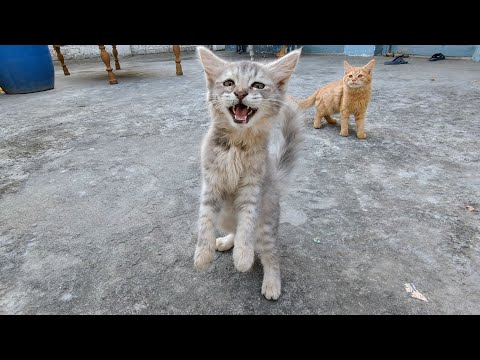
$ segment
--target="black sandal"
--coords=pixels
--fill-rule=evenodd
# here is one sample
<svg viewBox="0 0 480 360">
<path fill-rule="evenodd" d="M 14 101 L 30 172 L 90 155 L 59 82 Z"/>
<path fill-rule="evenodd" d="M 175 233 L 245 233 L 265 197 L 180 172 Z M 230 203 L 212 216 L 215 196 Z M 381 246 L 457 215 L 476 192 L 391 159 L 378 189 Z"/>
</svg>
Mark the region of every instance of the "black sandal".
<svg viewBox="0 0 480 360">
<path fill-rule="evenodd" d="M 387 65 L 393 65 L 404 64 L 408 64 L 408 62 L 404 60 L 400 57 L 395 57 L 393 60 L 385 62 L 384 64 Z"/>
<path fill-rule="evenodd" d="M 444 60 L 445 58 L 445 56 L 441 53 L 436 53 L 432 55 L 430 59 L 429 57 L 429 61 L 433 61 Z"/>
</svg>

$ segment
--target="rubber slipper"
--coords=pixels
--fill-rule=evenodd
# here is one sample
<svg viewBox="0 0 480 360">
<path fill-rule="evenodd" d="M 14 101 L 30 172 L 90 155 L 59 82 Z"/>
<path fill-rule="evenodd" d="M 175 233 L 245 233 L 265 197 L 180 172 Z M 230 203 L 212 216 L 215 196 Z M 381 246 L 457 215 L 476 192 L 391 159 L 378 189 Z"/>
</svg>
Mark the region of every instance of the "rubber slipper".
<svg viewBox="0 0 480 360">
<path fill-rule="evenodd" d="M 409 63 L 402 58 L 400 57 L 395 57 L 393 60 L 385 62 L 384 64 L 387 65 L 395 65 L 402 64 L 406 64 Z"/>
<path fill-rule="evenodd" d="M 429 57 L 429 61 L 433 61 L 444 60 L 445 58 L 445 56 L 441 53 L 436 53 L 432 55 L 430 59 Z"/>
</svg>

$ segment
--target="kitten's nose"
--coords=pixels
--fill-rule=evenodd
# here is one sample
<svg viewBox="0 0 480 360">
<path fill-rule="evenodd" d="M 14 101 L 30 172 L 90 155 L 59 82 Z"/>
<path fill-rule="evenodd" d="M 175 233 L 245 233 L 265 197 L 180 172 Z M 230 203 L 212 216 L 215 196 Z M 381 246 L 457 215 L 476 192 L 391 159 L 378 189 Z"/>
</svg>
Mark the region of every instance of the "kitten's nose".
<svg viewBox="0 0 480 360">
<path fill-rule="evenodd" d="M 352 82 L 355 82 L 356 80 L 357 79 L 352 79 Z"/>
<path fill-rule="evenodd" d="M 239 98 L 237 99 L 242 100 L 247 94 L 247 92 L 245 91 L 234 91 L 234 94 Z"/>
</svg>

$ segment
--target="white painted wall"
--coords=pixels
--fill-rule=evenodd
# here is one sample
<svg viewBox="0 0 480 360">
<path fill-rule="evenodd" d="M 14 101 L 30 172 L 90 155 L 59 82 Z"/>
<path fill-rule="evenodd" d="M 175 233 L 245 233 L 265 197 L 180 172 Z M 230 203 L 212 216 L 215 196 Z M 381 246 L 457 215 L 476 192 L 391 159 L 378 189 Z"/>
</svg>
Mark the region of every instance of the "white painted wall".
<svg viewBox="0 0 480 360">
<path fill-rule="evenodd" d="M 119 54 L 119 57 L 126 56 L 172 52 L 172 45 L 117 45 L 117 49 Z M 82 59 L 96 57 L 100 57 L 100 51 L 97 45 L 65 45 L 61 47 L 61 52 L 64 56 L 65 60 L 74 59 Z M 196 45 L 180 45 L 181 51 L 194 51 Z M 53 59 L 58 61 L 56 53 L 50 44 L 49 48 Z M 105 45 L 106 49 L 111 56 L 112 53 L 112 49 L 111 45 Z"/>
<path fill-rule="evenodd" d="M 130 45 L 132 55 L 136 55 L 151 54 L 169 52 L 173 52 L 173 50 L 172 45 Z M 195 50 L 196 45 L 180 45 L 181 51 L 191 51 Z"/>
<path fill-rule="evenodd" d="M 71 59 L 82 59 L 100 56 L 100 51 L 97 45 L 65 45 L 61 47 L 61 52 L 66 60 Z M 117 49 L 120 56 L 130 56 L 131 54 L 130 45 L 117 45 Z M 49 48 L 53 59 L 57 60 L 56 52 L 54 51 L 53 46 L 50 45 Z M 105 45 L 107 51 L 112 55 L 112 49 L 111 45 Z"/>
</svg>

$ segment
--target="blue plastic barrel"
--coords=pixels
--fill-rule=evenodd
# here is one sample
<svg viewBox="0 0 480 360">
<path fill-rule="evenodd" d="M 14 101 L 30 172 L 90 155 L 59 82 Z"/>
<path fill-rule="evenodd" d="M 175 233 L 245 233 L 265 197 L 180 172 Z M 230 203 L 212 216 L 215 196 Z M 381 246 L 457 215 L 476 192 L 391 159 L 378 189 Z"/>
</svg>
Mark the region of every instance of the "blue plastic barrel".
<svg viewBox="0 0 480 360">
<path fill-rule="evenodd" d="M 47 45 L 0 45 L 0 86 L 6 94 L 18 94 L 35 92 L 47 90 L 54 88 L 54 68 L 51 56 Z"/>
</svg>

